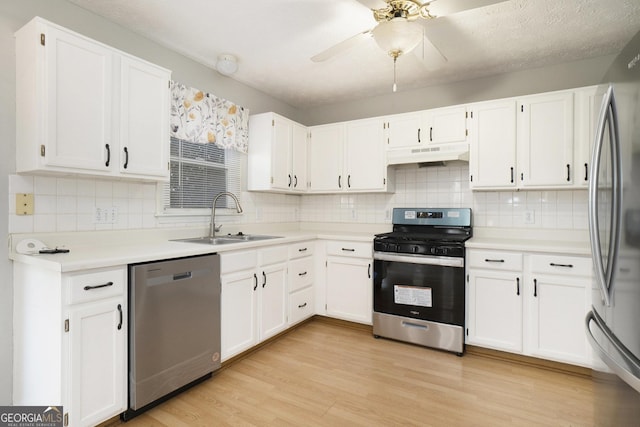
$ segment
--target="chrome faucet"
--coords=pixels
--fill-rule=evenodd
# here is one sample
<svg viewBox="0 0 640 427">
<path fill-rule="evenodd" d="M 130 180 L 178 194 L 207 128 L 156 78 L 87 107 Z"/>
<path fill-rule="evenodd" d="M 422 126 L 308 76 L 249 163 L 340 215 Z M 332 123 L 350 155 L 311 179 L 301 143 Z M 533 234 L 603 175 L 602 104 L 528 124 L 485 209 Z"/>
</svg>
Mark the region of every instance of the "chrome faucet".
<svg viewBox="0 0 640 427">
<path fill-rule="evenodd" d="M 233 193 L 229 192 L 221 192 L 214 197 L 212 204 L 212 215 L 210 227 L 210 233 L 209 237 L 214 238 L 216 232 L 220 231 L 222 225 L 216 227 L 215 222 L 216 203 L 218 199 L 222 196 L 230 196 L 234 201 L 236 205 L 236 209 L 238 213 L 242 213 L 243 211 L 238 199 Z"/>
</svg>

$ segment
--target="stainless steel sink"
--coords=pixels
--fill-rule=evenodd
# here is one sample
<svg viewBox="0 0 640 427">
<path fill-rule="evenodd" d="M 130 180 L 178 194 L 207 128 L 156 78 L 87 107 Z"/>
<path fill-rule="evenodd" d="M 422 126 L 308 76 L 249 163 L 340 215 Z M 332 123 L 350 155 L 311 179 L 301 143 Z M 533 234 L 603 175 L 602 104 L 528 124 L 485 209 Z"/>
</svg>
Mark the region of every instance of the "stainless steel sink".
<svg viewBox="0 0 640 427">
<path fill-rule="evenodd" d="M 179 239 L 172 240 L 177 241 L 193 243 L 216 245 L 226 244 L 255 241 L 265 240 L 279 238 L 280 236 L 257 235 L 238 234 L 234 235 L 228 235 L 217 237 L 211 237 L 207 236 L 191 238 Z"/>
</svg>

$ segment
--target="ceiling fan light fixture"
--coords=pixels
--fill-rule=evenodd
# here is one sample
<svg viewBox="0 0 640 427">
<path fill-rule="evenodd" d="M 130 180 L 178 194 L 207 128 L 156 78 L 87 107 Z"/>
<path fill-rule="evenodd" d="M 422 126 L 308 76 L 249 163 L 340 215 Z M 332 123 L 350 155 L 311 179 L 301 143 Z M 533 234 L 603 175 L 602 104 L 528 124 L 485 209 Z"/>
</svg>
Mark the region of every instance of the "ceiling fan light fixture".
<svg viewBox="0 0 640 427">
<path fill-rule="evenodd" d="M 216 69 L 221 75 L 229 76 L 235 73 L 238 69 L 238 65 L 237 60 L 235 56 L 231 54 L 222 54 L 218 56 L 216 64 Z"/>
<path fill-rule="evenodd" d="M 409 21 L 405 18 L 401 17 L 397 17 L 386 21 L 380 22 L 372 31 L 372 36 L 380 48 L 392 56 L 395 54 L 405 54 L 416 48 L 423 38 L 423 33 L 422 26 L 418 23 L 414 21 Z"/>
</svg>

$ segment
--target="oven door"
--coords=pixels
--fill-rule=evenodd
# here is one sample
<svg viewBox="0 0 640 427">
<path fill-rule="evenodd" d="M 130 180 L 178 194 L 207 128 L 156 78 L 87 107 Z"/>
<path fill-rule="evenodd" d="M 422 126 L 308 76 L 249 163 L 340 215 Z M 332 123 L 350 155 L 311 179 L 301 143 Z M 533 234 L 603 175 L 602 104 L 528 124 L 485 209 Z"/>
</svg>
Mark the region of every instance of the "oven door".
<svg viewBox="0 0 640 427">
<path fill-rule="evenodd" d="M 464 325 L 465 305 L 464 257 L 445 257 L 374 252 L 374 312 L 383 313 L 417 319 L 462 326 Z"/>
</svg>

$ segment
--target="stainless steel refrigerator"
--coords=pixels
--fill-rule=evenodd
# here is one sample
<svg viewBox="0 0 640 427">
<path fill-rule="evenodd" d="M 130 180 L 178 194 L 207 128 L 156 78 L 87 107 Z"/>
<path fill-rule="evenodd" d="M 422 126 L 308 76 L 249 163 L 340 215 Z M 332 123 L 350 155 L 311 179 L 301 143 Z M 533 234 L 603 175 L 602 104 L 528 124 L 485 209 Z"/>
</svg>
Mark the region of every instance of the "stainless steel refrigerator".
<svg viewBox="0 0 640 427">
<path fill-rule="evenodd" d="M 591 311 L 586 317 L 586 332 L 595 354 L 610 368 L 601 371 L 614 373 L 625 383 L 616 384 L 604 374 L 594 381 L 596 393 L 596 413 L 598 425 L 638 425 L 640 409 L 640 33 L 638 33 L 616 58 L 599 87 L 596 108 L 598 112 L 590 172 L 589 193 L 589 228 L 592 254 L 595 268 Z"/>
</svg>

